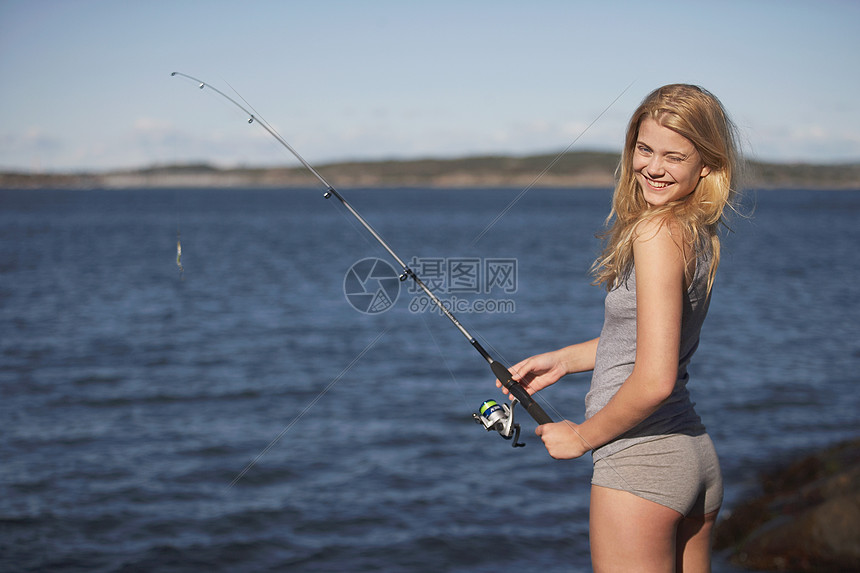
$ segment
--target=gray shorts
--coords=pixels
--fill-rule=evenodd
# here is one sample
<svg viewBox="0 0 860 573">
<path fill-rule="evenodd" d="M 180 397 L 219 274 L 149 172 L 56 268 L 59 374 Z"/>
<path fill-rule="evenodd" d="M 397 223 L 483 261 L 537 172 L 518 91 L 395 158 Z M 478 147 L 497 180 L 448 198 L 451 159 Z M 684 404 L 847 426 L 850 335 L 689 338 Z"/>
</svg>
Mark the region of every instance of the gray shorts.
<svg viewBox="0 0 860 573">
<path fill-rule="evenodd" d="M 722 502 L 723 488 L 719 461 L 711 439 L 706 433 L 696 436 L 672 434 L 631 446 L 595 462 L 592 480 L 593 485 L 626 491 L 675 510 L 684 515 L 703 515 L 718 510 Z"/>
</svg>

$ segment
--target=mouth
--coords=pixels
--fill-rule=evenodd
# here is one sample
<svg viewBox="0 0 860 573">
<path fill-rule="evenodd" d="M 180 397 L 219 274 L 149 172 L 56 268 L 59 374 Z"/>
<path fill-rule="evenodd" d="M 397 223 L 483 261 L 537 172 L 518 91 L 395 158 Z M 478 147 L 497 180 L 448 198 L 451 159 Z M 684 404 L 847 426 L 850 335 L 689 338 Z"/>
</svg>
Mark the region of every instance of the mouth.
<svg viewBox="0 0 860 573">
<path fill-rule="evenodd" d="M 664 181 L 659 181 L 653 180 L 643 175 L 642 177 L 650 188 L 661 190 L 666 188 L 673 184 L 672 182 Z"/>
</svg>

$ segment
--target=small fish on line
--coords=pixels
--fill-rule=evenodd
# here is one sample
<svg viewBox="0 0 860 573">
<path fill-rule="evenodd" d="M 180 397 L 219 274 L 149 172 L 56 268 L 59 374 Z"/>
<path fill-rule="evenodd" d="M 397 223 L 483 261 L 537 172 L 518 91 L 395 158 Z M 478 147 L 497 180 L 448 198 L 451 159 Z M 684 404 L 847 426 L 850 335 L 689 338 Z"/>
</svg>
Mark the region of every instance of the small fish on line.
<svg viewBox="0 0 860 573">
<path fill-rule="evenodd" d="M 184 269 L 181 261 L 182 251 L 181 242 L 180 237 L 178 232 L 177 235 L 177 248 L 176 263 L 178 267 L 180 274 L 180 278 L 184 281 Z"/>
</svg>

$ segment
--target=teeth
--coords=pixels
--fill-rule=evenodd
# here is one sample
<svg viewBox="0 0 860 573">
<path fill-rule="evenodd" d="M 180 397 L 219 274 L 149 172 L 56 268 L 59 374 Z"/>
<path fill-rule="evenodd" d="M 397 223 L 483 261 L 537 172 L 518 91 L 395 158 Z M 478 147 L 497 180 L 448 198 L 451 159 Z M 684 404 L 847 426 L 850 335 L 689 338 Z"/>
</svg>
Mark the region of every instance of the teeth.
<svg viewBox="0 0 860 573">
<path fill-rule="evenodd" d="M 653 187 L 656 188 L 663 188 L 667 187 L 670 183 L 666 182 L 660 182 L 648 179 L 649 184 Z"/>
</svg>

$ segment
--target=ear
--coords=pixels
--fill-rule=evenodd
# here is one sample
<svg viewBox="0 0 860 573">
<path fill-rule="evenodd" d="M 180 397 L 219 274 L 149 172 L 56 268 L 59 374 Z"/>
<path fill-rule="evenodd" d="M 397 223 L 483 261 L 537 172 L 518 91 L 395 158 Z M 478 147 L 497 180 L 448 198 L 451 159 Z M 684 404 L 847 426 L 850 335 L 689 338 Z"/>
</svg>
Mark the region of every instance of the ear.
<svg viewBox="0 0 860 573">
<path fill-rule="evenodd" d="M 700 178 L 704 178 L 705 177 L 711 172 L 711 168 L 707 166 L 703 166 L 700 174 Z"/>
</svg>

